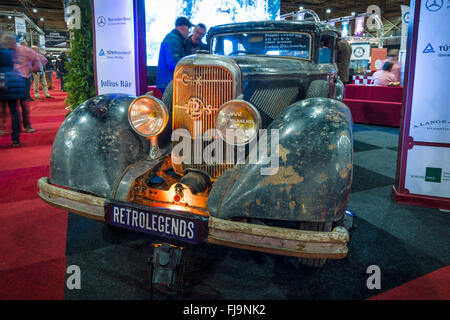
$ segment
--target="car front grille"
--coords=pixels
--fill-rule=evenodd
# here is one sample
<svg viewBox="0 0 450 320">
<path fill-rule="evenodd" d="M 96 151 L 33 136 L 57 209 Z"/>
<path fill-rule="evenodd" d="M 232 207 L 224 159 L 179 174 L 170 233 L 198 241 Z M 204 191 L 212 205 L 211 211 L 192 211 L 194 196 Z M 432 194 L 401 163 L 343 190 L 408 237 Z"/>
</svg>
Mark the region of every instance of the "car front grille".
<svg viewBox="0 0 450 320">
<path fill-rule="evenodd" d="M 193 139 L 202 137 L 205 132 L 210 129 L 214 129 L 219 107 L 226 102 L 233 99 L 235 95 L 233 88 L 233 77 L 230 71 L 221 66 L 195 65 L 189 65 L 179 68 L 174 76 L 173 111 L 173 130 L 180 129 L 187 129 L 192 139 L 192 154 L 194 151 L 194 143 Z M 185 170 L 189 168 L 199 169 L 208 173 L 213 180 L 217 178 L 226 170 L 234 166 L 229 164 L 208 164 L 204 162 L 200 164 L 185 164 L 181 167 L 175 167 L 175 171 L 180 174 Z M 203 149 L 209 143 L 203 142 Z M 216 139 L 217 137 L 211 135 L 210 139 Z M 224 155 L 226 152 L 226 146 L 224 143 Z M 195 158 L 191 155 L 192 160 Z"/>
</svg>

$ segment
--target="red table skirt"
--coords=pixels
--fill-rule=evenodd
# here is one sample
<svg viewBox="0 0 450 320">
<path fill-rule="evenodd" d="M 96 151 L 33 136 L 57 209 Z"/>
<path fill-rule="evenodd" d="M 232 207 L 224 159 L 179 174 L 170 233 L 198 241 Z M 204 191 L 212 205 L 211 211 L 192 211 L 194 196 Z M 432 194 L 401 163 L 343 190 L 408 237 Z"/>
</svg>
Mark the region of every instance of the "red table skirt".
<svg viewBox="0 0 450 320">
<path fill-rule="evenodd" d="M 345 99 L 351 99 L 366 100 L 375 101 L 398 102 L 402 102 L 403 87 L 376 86 L 347 84 L 345 87 Z"/>
<path fill-rule="evenodd" d="M 352 114 L 353 120 L 356 123 L 361 123 L 378 125 L 400 127 L 402 103 L 403 87 L 374 86 L 358 85 L 349 84 L 345 86 L 344 98 L 343 102 L 348 106 Z"/>
</svg>

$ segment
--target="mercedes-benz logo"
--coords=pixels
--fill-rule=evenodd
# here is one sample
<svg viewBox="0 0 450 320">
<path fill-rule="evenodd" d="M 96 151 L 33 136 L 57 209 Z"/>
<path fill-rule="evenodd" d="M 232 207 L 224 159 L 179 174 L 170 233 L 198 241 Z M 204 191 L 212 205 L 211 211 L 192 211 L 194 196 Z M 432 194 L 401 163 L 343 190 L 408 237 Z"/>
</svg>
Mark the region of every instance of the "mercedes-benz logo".
<svg viewBox="0 0 450 320">
<path fill-rule="evenodd" d="M 435 12 L 441 9 L 443 5 L 443 0 L 427 0 L 426 5 L 425 5 L 428 11 Z"/>
<path fill-rule="evenodd" d="M 406 12 L 403 17 L 405 23 L 407 24 L 409 23 L 409 19 L 410 15 L 409 12 Z"/>
<path fill-rule="evenodd" d="M 106 18 L 102 16 L 100 16 L 97 20 L 97 22 L 98 26 L 103 27 L 106 25 Z"/>
<path fill-rule="evenodd" d="M 354 56 L 358 58 L 362 57 L 364 55 L 365 51 L 363 47 L 356 47 L 354 51 Z"/>
</svg>

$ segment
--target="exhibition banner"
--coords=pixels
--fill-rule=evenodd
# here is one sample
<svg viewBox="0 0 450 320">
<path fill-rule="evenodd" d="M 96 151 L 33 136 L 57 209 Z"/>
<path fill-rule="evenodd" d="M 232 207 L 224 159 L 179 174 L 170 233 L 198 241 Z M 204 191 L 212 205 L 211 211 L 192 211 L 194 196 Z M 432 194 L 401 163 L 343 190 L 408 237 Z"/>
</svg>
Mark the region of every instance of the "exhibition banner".
<svg viewBox="0 0 450 320">
<path fill-rule="evenodd" d="M 449 88 L 450 78 L 450 32 L 450 2 L 447 6 L 447 1 L 441 2 L 437 1 L 440 6 L 431 6 L 433 1 L 422 1 L 422 5 L 419 18 L 420 22 L 417 39 L 417 44 L 414 81 L 411 114 L 411 118 L 409 135 L 416 141 L 438 143 L 450 143 L 450 92 Z"/>
<path fill-rule="evenodd" d="M 45 34 L 45 46 L 48 48 L 66 48 L 70 39 L 70 36 L 68 32 L 64 32 L 46 31 Z"/>
<path fill-rule="evenodd" d="M 135 41 L 134 0 L 93 0 L 93 22 L 95 34 L 94 40 L 96 72 L 97 94 L 120 93 L 137 95 L 136 76 L 135 45 Z"/>
<path fill-rule="evenodd" d="M 348 37 L 350 35 L 349 32 L 349 21 L 347 20 L 343 21 L 342 20 L 341 27 L 341 37 Z"/>
<path fill-rule="evenodd" d="M 362 37 L 363 36 L 364 28 L 364 16 L 360 17 L 356 17 L 355 20 L 355 33 L 354 35 L 358 37 Z"/>
<path fill-rule="evenodd" d="M 387 48 L 372 48 L 371 51 L 371 71 L 376 71 L 382 69 L 385 59 L 386 61 L 387 55 Z"/>
<path fill-rule="evenodd" d="M 26 23 L 24 18 L 20 17 L 15 17 L 15 29 L 17 37 L 17 43 L 19 43 L 23 41 L 26 41 Z"/>
<path fill-rule="evenodd" d="M 409 6 L 403 5 L 401 5 L 402 19 L 401 39 L 401 43 L 400 50 L 406 50 L 406 45 L 408 34 L 408 30 L 410 10 Z"/>
<path fill-rule="evenodd" d="M 45 36 L 43 35 L 39 35 L 39 46 L 42 51 L 45 51 L 46 45 L 45 40 Z"/>
<path fill-rule="evenodd" d="M 405 79 L 405 86 L 407 90 L 404 99 L 405 108 L 404 123 L 400 129 L 401 137 L 401 142 L 397 167 L 397 178 L 393 191 L 397 201 L 405 203 L 418 204 L 445 209 L 450 209 L 450 94 L 449 86 L 450 80 L 450 28 L 450 0 L 412 0 L 411 5 L 411 14 L 409 22 L 410 33 L 408 37 L 407 60 Z"/>
<path fill-rule="evenodd" d="M 352 51 L 351 60 L 369 60 L 370 58 L 370 43 L 353 43 L 352 45 L 351 43 Z"/>
</svg>

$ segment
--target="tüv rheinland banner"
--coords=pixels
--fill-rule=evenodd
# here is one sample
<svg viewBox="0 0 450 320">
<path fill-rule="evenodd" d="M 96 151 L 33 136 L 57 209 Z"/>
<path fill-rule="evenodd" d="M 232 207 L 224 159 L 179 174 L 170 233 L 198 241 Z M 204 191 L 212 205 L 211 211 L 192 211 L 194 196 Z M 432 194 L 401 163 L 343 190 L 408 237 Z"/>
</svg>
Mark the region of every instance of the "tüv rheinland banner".
<svg viewBox="0 0 450 320">
<path fill-rule="evenodd" d="M 450 198 L 450 84 L 450 0 L 421 0 L 419 23 L 417 37 L 417 48 L 415 54 L 415 68 L 409 127 L 409 146 L 406 159 L 405 188 L 412 194 L 446 198 Z"/>
<path fill-rule="evenodd" d="M 95 33 L 94 39 L 95 43 L 95 55 L 97 90 L 98 95 L 109 93 L 120 93 L 136 95 L 137 91 L 136 86 L 135 39 L 134 0 L 93 0 L 93 21 Z"/>
</svg>

